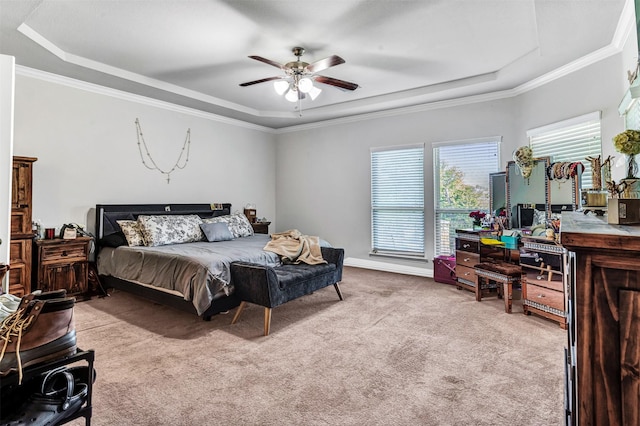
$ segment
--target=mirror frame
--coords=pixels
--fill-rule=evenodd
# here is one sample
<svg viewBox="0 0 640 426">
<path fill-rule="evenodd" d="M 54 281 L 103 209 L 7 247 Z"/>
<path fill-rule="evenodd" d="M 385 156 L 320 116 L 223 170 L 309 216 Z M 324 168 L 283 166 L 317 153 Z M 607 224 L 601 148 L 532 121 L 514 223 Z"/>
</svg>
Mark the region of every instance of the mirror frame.
<svg viewBox="0 0 640 426">
<path fill-rule="evenodd" d="M 535 201 L 532 203 L 519 203 L 517 204 L 540 205 L 544 205 L 546 218 L 549 218 L 551 213 L 550 208 L 550 183 L 547 173 L 547 169 L 551 162 L 549 157 L 533 158 L 534 166 L 534 170 L 543 167 L 542 172 L 537 171 L 536 176 L 542 176 L 543 181 L 542 183 L 544 190 L 544 200 L 528 200 L 531 201 Z M 515 161 L 508 161 L 506 169 L 506 198 L 508 223 L 510 228 L 513 227 L 513 218 L 512 209 L 513 197 L 511 193 L 512 184 L 516 179 L 525 180 L 520 173 L 510 174 L 509 170 L 516 167 Z M 527 181 L 532 178 L 526 178 Z"/>
<path fill-rule="evenodd" d="M 506 203 L 507 192 L 506 171 L 500 171 L 502 172 L 490 173 L 489 176 L 489 204 L 490 214 L 493 216 L 498 208 L 495 204 L 496 199 L 496 195 L 495 191 L 498 186 L 502 190 L 502 196 L 497 199 L 504 199 L 504 204 L 499 207 L 507 208 L 507 201 Z"/>
</svg>

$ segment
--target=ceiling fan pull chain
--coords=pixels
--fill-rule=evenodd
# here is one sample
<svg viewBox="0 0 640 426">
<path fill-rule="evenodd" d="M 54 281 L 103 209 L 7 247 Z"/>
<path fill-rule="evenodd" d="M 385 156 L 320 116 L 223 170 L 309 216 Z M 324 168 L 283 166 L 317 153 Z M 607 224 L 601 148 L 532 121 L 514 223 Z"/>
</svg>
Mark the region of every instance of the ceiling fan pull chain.
<svg viewBox="0 0 640 426">
<path fill-rule="evenodd" d="M 170 184 L 170 175 L 176 168 L 180 169 L 184 169 L 188 163 L 190 151 L 190 127 L 187 131 L 185 141 L 176 162 L 170 170 L 166 171 L 159 168 L 150 153 L 143 135 L 140 123 L 138 118 L 136 118 L 137 142 L 141 160 L 145 167 L 151 170 L 157 170 L 162 174 L 166 175 L 167 183 Z M 180 165 L 181 160 L 186 151 L 186 157 L 184 160 L 184 164 Z M 152 166 L 147 163 L 145 159 L 145 155 L 147 156 Z M 144 145 L 145 154 L 143 154 L 142 147 Z"/>
</svg>

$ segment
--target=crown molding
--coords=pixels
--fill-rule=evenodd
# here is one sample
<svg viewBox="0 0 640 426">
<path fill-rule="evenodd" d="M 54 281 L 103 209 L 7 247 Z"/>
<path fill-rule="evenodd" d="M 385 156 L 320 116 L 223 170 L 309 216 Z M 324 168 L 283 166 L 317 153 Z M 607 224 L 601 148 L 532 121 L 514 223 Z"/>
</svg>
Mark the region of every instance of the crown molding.
<svg viewBox="0 0 640 426">
<path fill-rule="evenodd" d="M 275 128 L 253 124 L 242 120 L 230 118 L 167 102 L 58 75 L 22 66 L 16 65 L 16 74 L 35 78 L 90 92 L 186 114 L 239 127 L 275 134 L 283 134 L 396 116 L 499 100 L 515 97 L 555 81 L 621 52 L 625 42 L 635 24 L 635 14 L 633 0 L 626 0 L 613 40 L 609 45 L 534 79 L 524 83 L 514 88 L 475 95 L 429 102 L 403 107 L 393 107 L 380 111 L 356 114 L 339 118 L 316 121 L 311 123 Z M 68 54 L 47 43 L 47 40 L 27 26 L 22 27 L 21 32 L 64 60 L 76 63 L 82 66 L 100 70 L 115 75 L 114 70 L 103 70 L 108 65 L 97 63 L 85 63 L 83 58 Z M 190 94 L 175 91 L 177 86 L 166 90 L 192 98 L 214 103 L 219 106 L 225 106 L 216 102 L 217 98 L 200 99 L 203 95 L 196 97 Z M 248 114 L 262 117 L 271 116 L 268 112 L 247 109 Z M 159 87 L 145 80 L 143 84 Z M 121 76 L 131 81 L 132 75 Z"/>
<path fill-rule="evenodd" d="M 216 114 L 163 101 L 91 83 L 35 69 L 19 65 L 16 65 L 16 74 L 22 76 L 38 79 L 44 81 L 61 85 L 92 93 L 112 97 L 118 99 L 185 114 L 204 119 L 249 129 L 262 131 L 268 133 L 275 133 L 274 129 L 267 127 L 258 125 L 241 120 L 230 118 Z"/>
</svg>

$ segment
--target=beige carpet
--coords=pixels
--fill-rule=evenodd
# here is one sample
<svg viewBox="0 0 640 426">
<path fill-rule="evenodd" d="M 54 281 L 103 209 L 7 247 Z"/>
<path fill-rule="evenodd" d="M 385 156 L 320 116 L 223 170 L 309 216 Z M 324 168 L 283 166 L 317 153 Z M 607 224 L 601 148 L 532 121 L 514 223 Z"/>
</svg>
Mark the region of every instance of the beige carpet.
<svg viewBox="0 0 640 426">
<path fill-rule="evenodd" d="M 96 351 L 97 378 L 93 396 L 93 425 L 545 425 L 563 425 L 563 350 L 566 332 L 546 319 L 522 315 L 522 303 L 514 302 L 514 314 L 505 314 L 502 301 L 492 297 L 476 303 L 472 293 L 425 278 L 346 267 L 341 288 L 346 300 L 340 302 L 332 286 L 274 309 L 270 336 L 262 337 L 263 308 L 250 304 L 236 325 L 230 325 L 233 313 L 214 317 L 211 322 L 117 291 L 111 297 L 78 303 L 75 308 L 79 347 Z M 79 418 L 70 424 L 84 424 Z"/>
</svg>

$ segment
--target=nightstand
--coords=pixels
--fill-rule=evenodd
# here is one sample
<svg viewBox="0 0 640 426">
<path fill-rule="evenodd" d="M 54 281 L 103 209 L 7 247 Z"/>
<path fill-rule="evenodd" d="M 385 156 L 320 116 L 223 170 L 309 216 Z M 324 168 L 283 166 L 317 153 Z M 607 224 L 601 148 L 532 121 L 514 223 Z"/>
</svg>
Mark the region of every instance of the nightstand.
<svg viewBox="0 0 640 426">
<path fill-rule="evenodd" d="M 250 224 L 253 227 L 254 233 L 263 234 L 267 234 L 269 233 L 268 228 L 271 222 L 255 222 Z"/>
<path fill-rule="evenodd" d="M 90 299 L 88 280 L 88 261 L 91 239 L 90 237 L 78 237 L 74 239 L 41 239 L 35 240 L 33 279 L 34 288 L 44 291 L 48 291 L 60 289 L 66 289 L 69 296 L 74 296 L 79 300 Z"/>
</svg>

